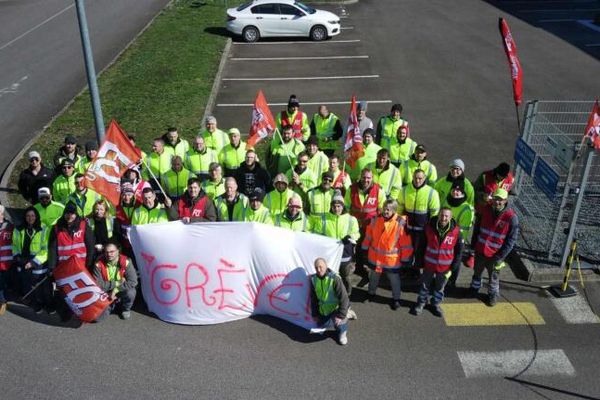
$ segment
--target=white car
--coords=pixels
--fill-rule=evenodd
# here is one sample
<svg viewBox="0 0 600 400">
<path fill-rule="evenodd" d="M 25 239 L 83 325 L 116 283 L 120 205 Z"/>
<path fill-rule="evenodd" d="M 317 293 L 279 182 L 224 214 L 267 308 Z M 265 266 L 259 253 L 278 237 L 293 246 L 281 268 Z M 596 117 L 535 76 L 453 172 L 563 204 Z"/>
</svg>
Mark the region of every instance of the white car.
<svg viewBox="0 0 600 400">
<path fill-rule="evenodd" d="M 293 36 L 308 37 L 316 42 L 340 34 L 340 17 L 328 11 L 314 9 L 300 2 L 292 0 L 255 0 L 244 4 L 236 8 L 227 9 L 227 30 L 236 35 L 241 35 L 246 42 L 254 42 L 263 37 L 289 37 Z"/>
</svg>

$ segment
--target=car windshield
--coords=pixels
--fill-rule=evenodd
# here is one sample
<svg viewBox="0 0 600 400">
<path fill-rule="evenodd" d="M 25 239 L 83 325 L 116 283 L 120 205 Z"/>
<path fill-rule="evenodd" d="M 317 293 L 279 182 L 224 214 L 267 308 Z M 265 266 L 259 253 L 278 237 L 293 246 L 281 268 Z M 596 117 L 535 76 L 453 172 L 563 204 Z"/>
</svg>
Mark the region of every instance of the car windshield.
<svg viewBox="0 0 600 400">
<path fill-rule="evenodd" d="M 251 2 L 247 2 L 249 3 L 245 3 L 239 6 L 236 10 L 238 11 L 242 11 L 247 8 L 253 3 Z"/>
<path fill-rule="evenodd" d="M 295 5 L 303 10 L 309 14 L 313 14 L 317 11 L 315 9 L 304 4 L 300 2 L 295 2 L 294 5 Z"/>
</svg>

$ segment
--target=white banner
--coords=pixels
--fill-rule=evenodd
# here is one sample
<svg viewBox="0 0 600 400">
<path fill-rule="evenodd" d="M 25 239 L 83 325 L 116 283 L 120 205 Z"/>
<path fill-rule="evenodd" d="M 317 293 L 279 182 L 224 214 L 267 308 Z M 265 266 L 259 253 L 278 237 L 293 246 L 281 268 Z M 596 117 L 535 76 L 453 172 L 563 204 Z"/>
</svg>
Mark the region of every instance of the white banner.
<svg viewBox="0 0 600 400">
<path fill-rule="evenodd" d="M 281 318 L 308 329 L 315 326 L 310 309 L 310 283 L 308 275 L 314 273 L 314 259 L 322 256 L 333 271 L 338 270 L 343 248 L 340 242 L 323 236 L 298 232 L 257 223 L 237 223 L 229 222 L 192 224 L 186 225 L 179 221 L 159 224 L 143 225 L 132 227 L 130 236 L 141 277 L 141 287 L 148 309 L 164 321 L 192 325 L 214 324 L 248 317 L 254 314 L 266 314 Z"/>
</svg>

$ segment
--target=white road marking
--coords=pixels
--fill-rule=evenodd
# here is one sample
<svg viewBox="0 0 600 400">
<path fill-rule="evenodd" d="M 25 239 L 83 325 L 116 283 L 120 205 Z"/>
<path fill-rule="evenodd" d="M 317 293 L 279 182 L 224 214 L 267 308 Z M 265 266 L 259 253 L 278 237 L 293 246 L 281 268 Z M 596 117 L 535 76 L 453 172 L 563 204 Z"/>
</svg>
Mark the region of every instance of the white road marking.
<svg viewBox="0 0 600 400">
<path fill-rule="evenodd" d="M 75 2 L 45 20 L 22 34 L 1 46 L 0 47 L 0 51 L 4 49 L 35 30 L 54 19 L 75 6 Z"/>
<path fill-rule="evenodd" d="M 233 44 L 238 45 L 269 45 L 292 44 L 326 44 L 349 43 L 353 43 L 360 42 L 360 39 L 350 39 L 346 40 L 331 40 L 315 42 L 313 41 L 288 41 L 266 42 L 260 42 L 252 43 L 236 42 Z"/>
<path fill-rule="evenodd" d="M 467 378 L 489 377 L 493 376 L 510 377 L 517 375 L 522 376 L 556 376 L 560 375 L 573 376 L 576 374 L 574 367 L 562 349 L 554 350 L 538 350 L 535 354 L 533 350 L 517 350 L 498 352 L 473 352 L 469 351 L 461 352 L 457 352 L 464 372 Z"/>
<path fill-rule="evenodd" d="M 17 93 L 19 86 L 20 88 L 21 83 L 27 79 L 28 79 L 28 76 L 24 76 L 21 78 L 16 82 L 4 88 L 0 88 L 0 98 L 4 95 L 13 93 Z"/>
<path fill-rule="evenodd" d="M 585 44 L 586 47 L 596 47 L 600 46 L 600 43 L 595 43 L 591 44 Z"/>
<path fill-rule="evenodd" d="M 569 22 L 574 22 L 578 20 L 576 19 L 543 19 L 538 21 L 538 22 L 543 23 L 552 23 Z"/>
<path fill-rule="evenodd" d="M 584 26 L 597 32 L 600 32 L 600 26 L 595 25 L 592 20 L 586 19 L 588 20 L 578 20 L 577 22 Z"/>
<path fill-rule="evenodd" d="M 320 105 L 324 104 L 329 105 L 340 105 L 351 104 L 351 101 L 332 101 L 310 102 L 304 102 L 303 100 L 302 105 Z M 219 103 L 216 107 L 249 107 L 253 106 L 253 103 Z M 364 100 L 369 104 L 387 104 L 392 103 L 392 100 Z M 269 106 L 284 106 L 288 104 L 287 102 L 283 103 L 268 103 Z"/>
<path fill-rule="evenodd" d="M 586 301 L 584 297 L 579 294 L 575 296 L 566 298 L 553 298 L 552 302 L 563 318 L 567 323 L 572 324 L 600 323 L 600 319 L 593 312 Z"/>
<path fill-rule="evenodd" d="M 344 30 L 353 30 L 354 28 L 354 26 L 349 26 L 347 27 L 342 27 L 339 29 Z"/>
<path fill-rule="evenodd" d="M 351 75 L 347 76 L 328 76 L 306 77 L 285 77 L 263 78 L 223 78 L 222 81 L 276 81 L 299 80 L 329 80 L 352 79 L 366 79 L 379 78 L 379 75 Z"/>
<path fill-rule="evenodd" d="M 581 9 L 534 9 L 518 10 L 518 12 L 526 13 L 543 12 L 578 12 L 591 11 L 593 12 L 600 11 L 600 9 L 583 9 L 579 8 Z"/>
<path fill-rule="evenodd" d="M 236 61 L 274 61 L 297 60 L 328 60 L 351 59 L 366 59 L 370 57 L 367 55 L 358 55 L 356 56 L 317 56 L 295 57 L 249 57 L 245 58 L 243 57 L 234 57 L 229 60 Z"/>
</svg>

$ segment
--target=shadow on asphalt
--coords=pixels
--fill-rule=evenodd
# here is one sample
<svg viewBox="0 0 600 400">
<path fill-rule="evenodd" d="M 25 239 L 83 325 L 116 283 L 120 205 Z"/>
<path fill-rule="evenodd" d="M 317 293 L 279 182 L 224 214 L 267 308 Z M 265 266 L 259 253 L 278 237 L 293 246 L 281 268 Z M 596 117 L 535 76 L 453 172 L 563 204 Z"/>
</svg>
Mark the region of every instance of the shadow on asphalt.
<svg viewBox="0 0 600 400">
<path fill-rule="evenodd" d="M 256 321 L 260 322 L 273 328 L 288 336 L 291 340 L 302 343 L 313 343 L 336 338 L 336 331 L 327 331 L 324 335 L 314 334 L 310 334 L 307 330 L 284 320 L 275 317 L 264 315 L 257 315 L 249 317 Z"/>
<path fill-rule="evenodd" d="M 55 327 L 61 328 L 76 329 L 80 327 L 83 323 L 75 318 L 73 318 L 67 322 L 62 322 L 60 319 L 59 314 L 49 315 L 44 312 L 40 314 L 35 314 L 31 308 L 21 304 L 10 303 L 7 311 L 15 315 L 33 322 Z"/>
</svg>

